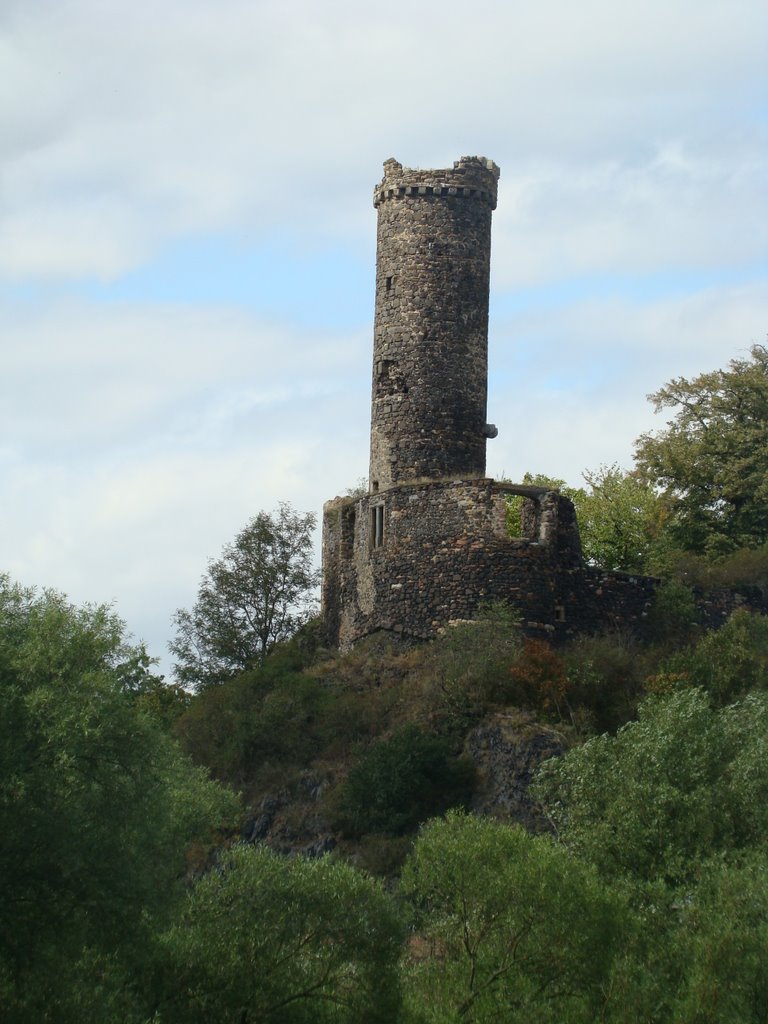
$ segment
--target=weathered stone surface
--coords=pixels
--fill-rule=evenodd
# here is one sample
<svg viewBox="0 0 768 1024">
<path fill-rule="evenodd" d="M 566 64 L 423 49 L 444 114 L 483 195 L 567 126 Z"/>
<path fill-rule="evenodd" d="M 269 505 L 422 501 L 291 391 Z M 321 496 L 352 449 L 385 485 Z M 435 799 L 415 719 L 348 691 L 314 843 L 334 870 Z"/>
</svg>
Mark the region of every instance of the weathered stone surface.
<svg viewBox="0 0 768 1024">
<path fill-rule="evenodd" d="M 370 486 L 373 493 L 401 483 L 448 476 L 483 476 L 485 472 L 488 324 L 491 213 L 495 206 L 499 168 L 486 158 L 463 157 L 447 170 L 415 170 L 388 159 L 383 180 L 373 194 L 378 216 L 376 290 L 372 392 Z"/>
<path fill-rule="evenodd" d="M 303 772 L 291 791 L 286 789 L 265 796 L 261 801 L 257 810 L 245 823 L 241 832 L 242 840 L 251 843 L 263 843 L 276 852 L 289 856 L 320 857 L 335 848 L 337 841 L 325 816 L 320 809 L 321 798 L 330 781 L 327 776 L 316 770 L 310 769 Z"/>
<path fill-rule="evenodd" d="M 494 714 L 482 722 L 467 735 L 464 751 L 474 764 L 477 771 L 477 784 L 471 807 L 474 812 L 519 824 L 532 832 L 547 828 L 539 807 L 530 794 L 530 784 L 537 769 L 544 760 L 561 755 L 566 747 L 558 731 L 538 723 L 522 711 Z"/>
<path fill-rule="evenodd" d="M 488 479 L 431 482 L 392 488 L 386 492 L 355 499 L 337 499 L 325 505 L 323 606 L 326 628 L 333 643 L 345 649 L 372 632 L 387 630 L 418 638 L 430 638 L 447 621 L 471 619 L 482 602 L 505 600 L 519 608 L 528 634 L 559 637 L 606 627 L 619 622 L 639 624 L 646 614 L 658 581 L 590 569 L 583 562 L 572 503 L 557 493 L 540 488 L 504 485 Z M 505 497 L 516 492 L 527 498 L 522 521 L 525 536 L 513 539 L 507 535 Z M 382 540 L 377 547 L 372 536 L 376 508 L 381 510 Z"/>
</svg>

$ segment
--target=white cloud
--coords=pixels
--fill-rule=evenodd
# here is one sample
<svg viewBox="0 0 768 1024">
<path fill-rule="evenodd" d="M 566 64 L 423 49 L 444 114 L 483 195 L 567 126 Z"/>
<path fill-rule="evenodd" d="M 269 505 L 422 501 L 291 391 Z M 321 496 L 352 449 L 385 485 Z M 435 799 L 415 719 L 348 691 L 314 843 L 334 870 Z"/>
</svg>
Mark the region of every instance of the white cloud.
<svg viewBox="0 0 768 1024">
<path fill-rule="evenodd" d="M 12 344 L 0 346 L 0 428 L 7 441 L 0 453 L 2 567 L 27 583 L 59 587 L 76 600 L 113 600 L 136 634 L 148 640 L 154 654 L 163 655 L 174 608 L 190 604 L 208 558 L 216 556 L 253 514 L 287 500 L 303 511 L 320 511 L 323 500 L 353 484 L 366 470 L 370 334 L 325 335 L 262 322 L 238 310 L 104 305 L 69 302 L 7 318 L 2 331 Z"/>
<path fill-rule="evenodd" d="M 4 42 L 6 98 L 1 110 L 5 217 L 0 217 L 0 271 L 8 275 L 116 275 L 177 233 L 239 228 L 255 234 L 281 223 L 310 232 L 357 233 L 382 159 L 393 153 L 407 162 L 440 165 L 466 151 L 481 151 L 500 162 L 506 181 L 524 180 L 528 220 L 552 209 L 574 243 L 563 258 L 578 268 L 589 221 L 593 240 L 583 254 L 588 268 L 614 253 L 639 221 L 652 228 L 683 217 L 678 250 L 696 256 L 705 231 L 690 232 L 692 219 L 708 220 L 738 258 L 740 245 L 755 249 L 744 227 L 760 176 L 766 176 L 765 141 L 752 117 L 762 95 L 768 16 L 756 0 L 722 3 L 643 2 L 566 4 L 476 3 L 470 11 L 457 3 L 419 5 L 401 23 L 387 10 L 357 3 L 196 2 L 168 0 L 162 5 L 61 0 L 12 8 Z M 684 160 L 675 166 L 658 158 L 678 148 Z M 540 276 L 547 261 L 537 250 L 531 254 Z M 736 223 L 726 233 L 722 217 L 735 214 Z M 747 171 L 746 191 L 734 178 Z M 533 227 L 520 243 L 536 241 Z"/>
<path fill-rule="evenodd" d="M 173 306 L 97 305 L 71 301 L 54 304 L 33 316 L 27 308 L 0 318 L 0 329 L 11 343 L 0 348 L 0 366 L 4 395 L 0 413 L 6 436 L 34 450 L 40 445 L 88 450 L 117 444 L 136 444 L 147 438 L 169 438 L 178 444 L 205 445 L 227 433 L 232 424 L 274 418 L 273 408 L 304 404 L 308 398 L 341 389 L 349 369 L 360 368 L 369 342 L 358 334 L 300 333 L 294 328 L 264 321 L 236 309 Z"/>
<path fill-rule="evenodd" d="M 595 0 L 429 2 L 401 11 L 351 0 L 163 0 L 35 0 L 6 0 L 0 7 L 0 280 L 13 284 L 0 292 L 0 455 L 2 564 L 26 582 L 59 586 L 77 600 L 115 600 L 132 628 L 162 654 L 173 608 L 192 602 L 200 572 L 255 512 L 284 500 L 312 510 L 367 472 L 370 330 L 304 330 L 314 312 L 301 292 L 276 304 L 271 319 L 243 307 L 205 306 L 193 290 L 177 304 L 92 303 L 68 288 L 89 278 L 118 282 L 127 271 L 155 265 L 158 253 L 179 250 L 187 237 L 297 240 L 305 259 L 328 262 L 334 247 L 369 254 L 372 292 L 374 219 L 370 194 L 387 156 L 420 166 L 444 166 L 466 152 L 487 155 L 503 168 L 494 227 L 493 288 L 501 296 L 535 292 L 525 312 L 500 314 L 492 321 L 490 414 L 501 433 L 489 446 L 489 469 L 519 477 L 527 468 L 577 480 L 580 470 L 615 460 L 628 465 L 633 438 L 656 423 L 644 396 L 670 377 L 720 366 L 766 333 L 768 299 L 754 269 L 766 251 L 765 61 L 768 7 L 757 0 Z M 651 280 L 645 302 L 600 290 L 601 278 Z M 678 282 L 678 292 L 653 289 L 668 271 Z"/>
<path fill-rule="evenodd" d="M 741 164 L 706 154 L 694 154 L 680 143 L 667 143 L 641 164 L 628 165 L 615 162 L 525 168 L 500 183 L 500 200 L 494 228 L 494 280 L 497 288 L 511 288 L 592 273 L 646 273 L 682 269 L 740 266 L 763 258 L 768 250 L 768 221 L 755 215 L 768 198 L 768 159 Z"/>
<path fill-rule="evenodd" d="M 526 470 L 547 473 L 577 485 L 582 470 L 616 462 L 627 467 L 632 465 L 633 443 L 642 432 L 664 428 L 665 417 L 655 415 L 646 397 L 673 377 L 694 375 L 726 365 L 731 358 L 744 358 L 751 344 L 764 342 L 768 314 L 768 284 L 714 289 L 679 298 L 644 303 L 616 298 L 578 302 L 557 310 L 543 309 L 512 316 L 494 325 L 491 332 L 489 418 L 499 426 L 499 437 L 488 445 L 488 471 L 520 479 Z"/>
</svg>

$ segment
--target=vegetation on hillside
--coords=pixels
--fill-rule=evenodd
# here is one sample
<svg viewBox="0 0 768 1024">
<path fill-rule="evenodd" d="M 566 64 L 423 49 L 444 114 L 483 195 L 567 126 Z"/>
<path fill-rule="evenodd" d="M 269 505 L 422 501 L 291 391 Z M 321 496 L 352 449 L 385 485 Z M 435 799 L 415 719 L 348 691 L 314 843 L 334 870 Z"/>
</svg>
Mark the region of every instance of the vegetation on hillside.
<svg viewBox="0 0 768 1024">
<path fill-rule="evenodd" d="M 644 444 L 642 474 L 605 469 L 587 478 L 584 521 L 594 563 L 646 572 L 653 563 L 666 574 L 643 642 L 621 633 L 584 637 L 562 650 L 523 636 L 514 609 L 497 604 L 427 644 L 408 648 L 374 637 L 343 657 L 324 649 L 315 624 L 294 622 L 283 639 L 258 637 L 243 661 L 184 662 L 199 690 L 166 685 L 108 607 L 74 606 L 55 592 L 34 593 L 0 576 L 0 1017 L 21 1024 L 188 1024 L 317 1024 L 535 1021 L 544 1024 L 757 1024 L 766 1020 L 768 991 L 768 619 L 739 609 L 714 633 L 698 626 L 689 584 L 768 586 L 768 550 L 759 510 L 730 488 L 731 470 L 717 469 L 720 493 L 705 515 L 693 514 L 695 486 L 652 479 L 664 432 Z M 666 437 L 676 453 L 688 428 L 697 454 L 727 461 L 745 450 L 767 389 L 762 349 L 694 382 L 673 382 L 684 411 Z M 480 787 L 468 741 L 484 723 L 502 720 L 524 733 L 546 728 L 564 754 L 544 764 L 533 787 L 536 829 L 523 831 L 500 802 L 493 817 L 469 813 Z M 317 836 L 333 838 L 327 857 L 282 856 Z M 235 564 L 240 538 L 203 582 L 215 588 Z M 760 472 L 756 440 L 740 473 Z M 710 421 L 725 439 L 715 453 L 707 433 Z M 263 568 L 275 558 L 257 545 Z M 742 441 L 728 447 L 731 426 Z"/>
</svg>

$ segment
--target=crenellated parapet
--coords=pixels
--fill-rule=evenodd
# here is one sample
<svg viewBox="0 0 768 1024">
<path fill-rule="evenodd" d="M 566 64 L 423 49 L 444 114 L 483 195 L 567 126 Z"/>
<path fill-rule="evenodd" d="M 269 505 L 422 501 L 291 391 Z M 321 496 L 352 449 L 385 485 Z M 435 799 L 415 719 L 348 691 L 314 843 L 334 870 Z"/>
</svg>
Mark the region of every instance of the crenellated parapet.
<svg viewBox="0 0 768 1024">
<path fill-rule="evenodd" d="M 407 168 L 392 158 L 384 162 L 384 176 L 382 181 L 374 190 L 374 206 L 377 207 L 386 200 L 413 197 L 454 197 L 477 200 L 489 205 L 492 210 L 496 208 L 497 198 L 497 186 L 500 170 L 494 162 L 484 157 L 461 157 L 450 169 L 425 169 Z"/>
</svg>

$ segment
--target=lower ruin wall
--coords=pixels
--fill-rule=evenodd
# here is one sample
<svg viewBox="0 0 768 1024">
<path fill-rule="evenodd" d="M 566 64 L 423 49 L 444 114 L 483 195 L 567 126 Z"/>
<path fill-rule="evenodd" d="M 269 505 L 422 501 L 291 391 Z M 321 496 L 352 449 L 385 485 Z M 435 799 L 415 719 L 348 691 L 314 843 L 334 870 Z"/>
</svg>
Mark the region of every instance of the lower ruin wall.
<svg viewBox="0 0 768 1024">
<path fill-rule="evenodd" d="M 660 581 L 653 578 L 603 571 L 584 564 L 572 502 L 555 492 L 533 487 L 512 486 L 487 479 L 419 482 L 356 498 L 336 498 L 324 506 L 322 611 L 329 644 L 344 650 L 371 633 L 384 630 L 409 638 L 429 639 L 448 623 L 473 618 L 482 603 L 505 601 L 519 610 L 526 633 L 558 640 L 611 628 L 627 628 L 640 633 Z M 699 602 L 704 624 L 718 626 L 737 604 L 766 604 L 758 597 L 722 592 Z M 522 497 L 521 537 L 509 536 L 507 497 L 512 494 Z"/>
<path fill-rule="evenodd" d="M 520 610 L 527 633 L 564 636 L 642 620 L 651 604 L 658 580 L 604 572 L 583 565 L 572 503 L 557 493 L 537 488 L 515 488 L 486 480 L 442 481 L 399 487 L 365 497 L 336 499 L 325 505 L 323 547 L 323 614 L 329 642 L 345 650 L 367 634 L 382 630 L 426 640 L 451 621 L 472 619 L 480 604 L 503 600 Z M 522 537 L 509 537 L 506 498 L 511 492 L 523 496 Z"/>
</svg>

